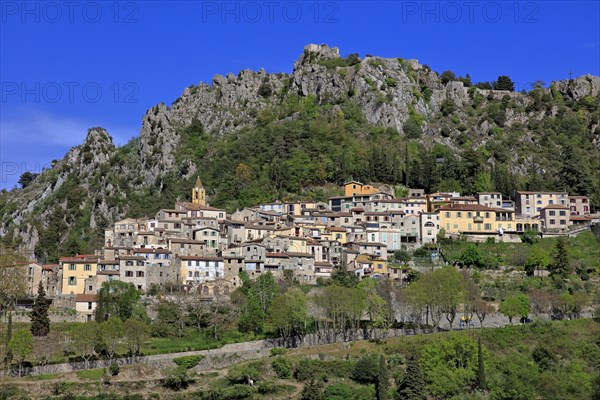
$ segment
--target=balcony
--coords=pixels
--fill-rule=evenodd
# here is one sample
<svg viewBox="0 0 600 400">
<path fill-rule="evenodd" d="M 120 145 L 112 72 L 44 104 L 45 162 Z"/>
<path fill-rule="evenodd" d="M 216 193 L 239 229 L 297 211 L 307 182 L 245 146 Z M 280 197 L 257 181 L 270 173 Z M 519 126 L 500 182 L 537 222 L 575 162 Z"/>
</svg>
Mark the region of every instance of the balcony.
<svg viewBox="0 0 600 400">
<path fill-rule="evenodd" d="M 473 219 L 474 222 L 477 223 L 483 223 L 484 221 L 484 220 L 483 216 L 474 216 Z"/>
</svg>

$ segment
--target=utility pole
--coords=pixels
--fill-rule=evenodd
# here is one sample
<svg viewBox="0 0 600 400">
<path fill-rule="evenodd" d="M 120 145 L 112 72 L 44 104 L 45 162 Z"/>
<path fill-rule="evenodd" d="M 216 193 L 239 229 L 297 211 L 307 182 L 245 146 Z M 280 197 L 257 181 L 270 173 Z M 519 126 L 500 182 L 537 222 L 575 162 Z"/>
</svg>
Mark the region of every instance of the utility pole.
<svg viewBox="0 0 600 400">
<path fill-rule="evenodd" d="M 572 80 L 573 72 L 570 70 L 568 74 L 569 74 L 569 80 Z"/>
</svg>

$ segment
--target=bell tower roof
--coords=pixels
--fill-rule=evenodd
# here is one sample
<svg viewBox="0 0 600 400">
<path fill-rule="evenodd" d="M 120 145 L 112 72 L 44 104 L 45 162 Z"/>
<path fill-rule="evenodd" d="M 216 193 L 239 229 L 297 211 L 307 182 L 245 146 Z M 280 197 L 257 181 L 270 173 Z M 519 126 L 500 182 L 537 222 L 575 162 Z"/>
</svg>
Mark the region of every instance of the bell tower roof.
<svg viewBox="0 0 600 400">
<path fill-rule="evenodd" d="M 202 187 L 202 183 L 199 177 L 200 176 L 197 176 L 196 183 L 195 182 L 195 187 L 199 188 Z"/>
</svg>

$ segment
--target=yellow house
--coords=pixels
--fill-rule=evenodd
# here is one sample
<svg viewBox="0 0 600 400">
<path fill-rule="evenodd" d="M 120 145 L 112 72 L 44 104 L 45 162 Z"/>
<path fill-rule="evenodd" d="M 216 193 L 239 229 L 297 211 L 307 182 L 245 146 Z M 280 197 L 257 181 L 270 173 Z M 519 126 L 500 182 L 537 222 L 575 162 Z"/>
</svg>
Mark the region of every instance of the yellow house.
<svg viewBox="0 0 600 400">
<path fill-rule="evenodd" d="M 357 268 L 362 270 L 365 275 L 372 274 L 379 274 L 387 276 L 388 272 L 388 268 L 387 261 L 382 259 L 379 257 L 367 254 L 361 254 L 355 258 L 355 264 Z"/>
<path fill-rule="evenodd" d="M 365 185 L 357 181 L 351 181 L 344 184 L 345 196 L 367 195 L 372 194 L 378 193 L 380 191 L 372 185 Z"/>
<path fill-rule="evenodd" d="M 322 238 L 330 240 L 334 240 L 339 242 L 340 244 L 344 244 L 348 242 L 347 237 L 347 232 L 345 228 L 337 227 L 328 227 L 325 232 L 325 233 L 322 234 Z"/>
<path fill-rule="evenodd" d="M 296 201 L 292 202 L 286 202 L 283 207 L 284 213 L 290 215 L 294 216 L 298 216 L 302 215 L 306 209 L 316 209 L 317 205 L 316 201 Z"/>
<path fill-rule="evenodd" d="M 474 234 L 481 233 L 497 233 L 501 230 L 508 231 L 512 231 L 516 229 L 514 218 L 514 212 L 509 210 L 500 210 L 477 204 L 456 204 L 452 206 L 441 207 L 439 210 L 440 222 L 440 228 L 442 228 L 448 233 L 470 233 Z"/>
<path fill-rule="evenodd" d="M 97 275 L 97 269 L 98 257 L 91 255 L 78 255 L 73 257 L 63 257 L 59 260 L 62 273 L 62 294 L 85 294 L 85 280 Z"/>
</svg>

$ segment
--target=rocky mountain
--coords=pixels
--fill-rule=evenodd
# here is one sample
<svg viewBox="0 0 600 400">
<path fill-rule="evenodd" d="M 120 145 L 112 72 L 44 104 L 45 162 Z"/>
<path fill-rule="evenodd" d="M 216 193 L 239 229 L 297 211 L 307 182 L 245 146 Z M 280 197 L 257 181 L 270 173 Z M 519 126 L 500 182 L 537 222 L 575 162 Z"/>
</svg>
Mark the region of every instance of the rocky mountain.
<svg viewBox="0 0 600 400">
<path fill-rule="evenodd" d="M 530 188 L 561 189 L 591 195 L 596 205 L 600 204 L 600 77 L 588 75 L 571 80 L 553 82 L 548 89 L 539 87 L 526 93 L 489 89 L 490 84 L 472 84 L 469 78 L 457 77 L 447 71 L 440 75 L 416 60 L 351 55 L 342 59 L 337 48 L 309 44 L 294 65 L 293 74 L 245 70 L 236 75 L 215 75 L 210 83 L 188 87 L 172 105 L 158 104 L 143 115 L 140 136 L 123 147 L 115 147 L 110 136 L 103 128 L 91 128 L 84 143 L 71 149 L 66 156 L 44 172 L 25 188 L 0 193 L 0 235 L 4 245 L 17 247 L 42 261 L 55 261 L 59 255 L 92 250 L 101 245 L 104 227 L 124 216 L 152 215 L 157 209 L 188 197 L 193 177 L 201 175 L 213 204 L 231 209 L 281 197 L 298 195 L 327 196 L 327 182 L 338 183 L 351 177 L 368 181 L 424 187 L 429 190 L 499 190 L 509 195 L 512 190 Z"/>
</svg>

